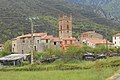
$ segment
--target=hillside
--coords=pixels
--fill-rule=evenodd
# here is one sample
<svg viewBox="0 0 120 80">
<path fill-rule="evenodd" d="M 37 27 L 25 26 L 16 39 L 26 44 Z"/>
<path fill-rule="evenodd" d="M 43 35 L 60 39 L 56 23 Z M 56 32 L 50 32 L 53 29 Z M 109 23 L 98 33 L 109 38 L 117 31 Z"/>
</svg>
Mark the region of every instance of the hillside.
<svg viewBox="0 0 120 80">
<path fill-rule="evenodd" d="M 108 19 L 115 20 L 113 21 L 118 21 L 119 23 L 120 19 L 120 0 L 69 0 L 67 1 L 74 3 L 74 4 L 78 4 L 82 5 L 80 4 L 90 6 L 94 8 L 93 10 L 95 10 L 93 11 L 97 13 L 100 14 Z"/>
<path fill-rule="evenodd" d="M 64 14 L 72 14 L 73 18 L 73 33 L 76 37 L 81 32 L 89 30 L 96 30 L 96 31 L 105 35 L 104 31 L 106 30 L 108 33 L 108 35 L 110 35 L 116 32 L 116 30 L 120 29 L 120 24 L 113 21 L 108 20 L 98 14 L 95 13 L 93 7 L 88 6 L 84 5 L 74 4 L 66 0 L 0 0 L 0 33 L 1 39 L 0 37 L 0 42 L 4 42 L 8 39 L 10 39 L 22 34 L 29 33 L 30 31 L 30 23 L 28 19 L 30 17 L 34 17 L 34 21 L 33 21 L 35 25 L 39 25 L 35 27 L 35 32 L 48 32 L 49 34 L 53 34 L 56 36 L 58 35 L 57 30 L 58 23 L 57 20 L 59 15 Z"/>
</svg>

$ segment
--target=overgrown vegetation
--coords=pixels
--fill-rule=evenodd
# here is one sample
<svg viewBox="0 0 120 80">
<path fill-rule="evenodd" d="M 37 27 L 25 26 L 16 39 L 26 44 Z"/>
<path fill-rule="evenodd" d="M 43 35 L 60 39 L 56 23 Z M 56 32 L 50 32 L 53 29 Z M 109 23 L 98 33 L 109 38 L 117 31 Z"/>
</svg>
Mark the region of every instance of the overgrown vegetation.
<svg viewBox="0 0 120 80">
<path fill-rule="evenodd" d="M 0 57 L 2 57 L 10 54 L 11 52 L 12 47 L 12 43 L 11 40 L 9 40 L 4 43 L 4 48 L 1 52 L 0 50 Z"/>
<path fill-rule="evenodd" d="M 87 46 L 79 47 L 70 46 L 67 50 L 58 49 L 54 50 L 56 49 L 48 49 L 45 51 L 41 53 L 35 53 L 35 56 L 36 60 L 39 60 L 51 58 L 53 55 L 65 62 L 65 63 L 68 62 L 75 60 L 77 60 L 81 61 L 82 59 L 83 54 L 87 53 L 88 52 L 96 54 L 94 55 L 99 54 L 103 54 L 110 55 L 111 53 L 115 53 L 120 52 L 120 48 L 110 48 L 108 49 L 104 46 L 102 45 L 95 48 L 92 48 Z"/>
</svg>

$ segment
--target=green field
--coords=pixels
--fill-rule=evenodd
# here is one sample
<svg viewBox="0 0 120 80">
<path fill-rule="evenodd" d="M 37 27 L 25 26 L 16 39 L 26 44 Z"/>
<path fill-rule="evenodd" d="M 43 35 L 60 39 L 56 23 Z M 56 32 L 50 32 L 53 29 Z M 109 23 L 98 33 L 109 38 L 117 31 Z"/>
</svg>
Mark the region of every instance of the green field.
<svg viewBox="0 0 120 80">
<path fill-rule="evenodd" d="M 57 70 L 53 71 L 18 71 L 14 72 L 16 71 L 4 72 L 0 72 L 0 80 L 104 80 L 114 74 L 114 73 L 118 68 L 118 67 L 116 68 L 104 68 L 103 70 L 103 68 L 99 70 L 94 69 L 82 70 L 70 70 L 66 71 L 68 70 L 64 71 Z"/>
<path fill-rule="evenodd" d="M 0 68 L 0 80 L 105 80 L 110 77 L 116 73 L 116 71 L 120 69 L 120 58 L 118 57 L 114 57 L 106 59 L 105 59 L 92 62 L 87 62 L 89 61 L 85 62 L 84 61 L 82 62 L 70 62 L 66 64 L 64 63 L 56 62 L 51 64 L 39 65 L 29 65 L 18 67 L 6 67 Z"/>
</svg>

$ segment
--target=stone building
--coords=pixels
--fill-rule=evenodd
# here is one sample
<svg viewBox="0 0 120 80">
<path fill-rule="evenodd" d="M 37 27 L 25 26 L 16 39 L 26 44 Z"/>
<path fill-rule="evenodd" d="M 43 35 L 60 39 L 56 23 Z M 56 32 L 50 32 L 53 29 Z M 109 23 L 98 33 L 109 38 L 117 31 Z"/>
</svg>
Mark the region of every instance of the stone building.
<svg viewBox="0 0 120 80">
<path fill-rule="evenodd" d="M 101 40 L 105 38 L 102 37 L 104 36 L 100 34 L 95 32 L 96 31 L 87 31 L 89 32 L 85 32 L 81 33 L 79 40 L 82 45 L 84 45 L 84 41 L 86 38 L 90 38 L 101 39 Z"/>
<path fill-rule="evenodd" d="M 12 42 L 12 52 L 19 53 L 20 54 L 24 54 L 25 53 L 26 54 L 31 52 L 31 34 L 25 34 L 27 35 L 18 36 L 18 37 L 13 39 Z M 45 44 L 40 40 L 44 37 L 47 36 L 47 33 L 35 33 L 33 34 L 34 38 L 34 50 L 38 52 L 40 52 L 44 51 L 45 47 L 43 44 Z"/>
<path fill-rule="evenodd" d="M 63 39 L 61 39 L 58 37 L 59 38 L 55 37 L 51 40 L 51 43 L 50 44 L 52 49 L 62 49 L 62 44 L 61 46 L 62 40 Z"/>
<path fill-rule="evenodd" d="M 113 47 L 113 43 L 109 41 L 104 39 L 92 38 L 85 38 L 84 41 L 84 45 L 94 48 L 101 46 L 106 46 L 107 45 L 109 47 Z"/>
<path fill-rule="evenodd" d="M 88 38 L 94 38 L 103 39 L 103 35 L 100 34 L 95 32 L 96 31 L 87 31 L 89 32 L 85 32 L 81 33 L 80 38 L 82 39 L 87 37 Z"/>
<path fill-rule="evenodd" d="M 59 16 L 59 37 L 61 38 L 72 37 L 72 16 L 70 15 L 71 16 L 61 15 L 63 16 Z"/>
<path fill-rule="evenodd" d="M 63 38 L 62 41 L 61 46 L 62 44 L 62 49 L 66 50 L 69 46 L 78 46 L 78 43 L 76 38 Z"/>
</svg>

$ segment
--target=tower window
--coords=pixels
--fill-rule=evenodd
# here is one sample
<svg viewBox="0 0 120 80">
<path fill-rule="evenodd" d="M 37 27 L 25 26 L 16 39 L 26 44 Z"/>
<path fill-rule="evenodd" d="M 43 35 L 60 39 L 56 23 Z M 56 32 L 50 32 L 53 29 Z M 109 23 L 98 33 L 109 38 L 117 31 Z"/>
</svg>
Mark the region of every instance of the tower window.
<svg viewBox="0 0 120 80">
<path fill-rule="evenodd" d="M 62 24 L 60 28 L 62 31 Z"/>
<path fill-rule="evenodd" d="M 67 30 L 69 30 L 69 25 L 67 25 Z"/>
</svg>

